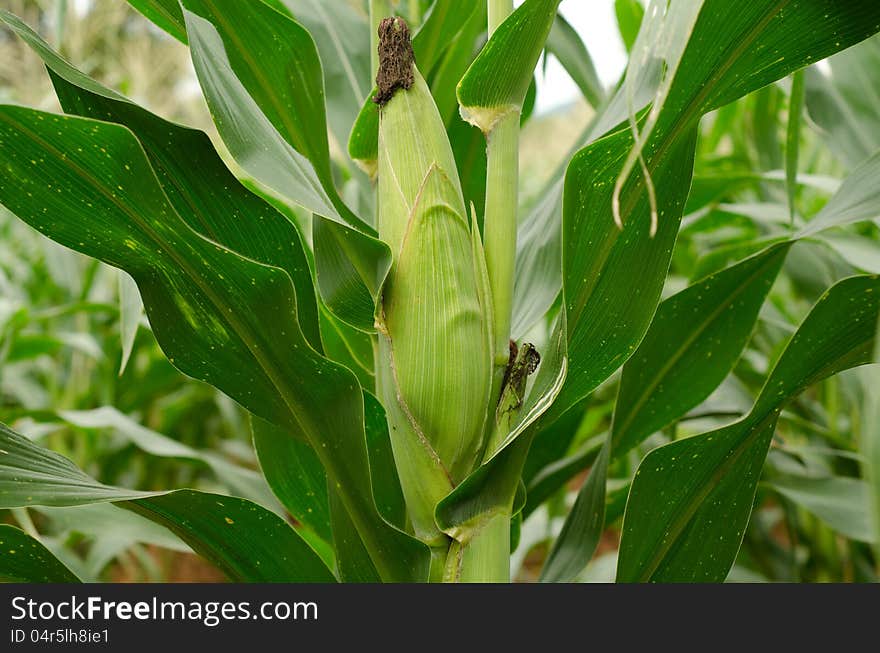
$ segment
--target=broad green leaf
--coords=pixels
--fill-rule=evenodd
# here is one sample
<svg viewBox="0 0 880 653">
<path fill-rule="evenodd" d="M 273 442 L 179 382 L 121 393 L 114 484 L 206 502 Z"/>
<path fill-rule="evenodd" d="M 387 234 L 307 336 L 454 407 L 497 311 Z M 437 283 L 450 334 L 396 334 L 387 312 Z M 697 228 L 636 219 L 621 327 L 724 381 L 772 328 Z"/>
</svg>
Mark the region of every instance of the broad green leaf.
<svg viewBox="0 0 880 653">
<path fill-rule="evenodd" d="M 438 63 L 446 45 L 453 44 L 461 53 L 469 50 L 471 46 L 466 39 L 460 42 L 455 39 L 472 20 L 483 1 L 469 2 L 463 11 L 459 0 L 437 0 L 425 21 L 413 38 L 412 44 L 416 65 L 423 76 L 428 79 L 433 69 Z M 349 136 L 348 145 L 349 155 L 372 175 L 376 172 L 375 168 L 378 157 L 379 107 L 372 101 L 377 91 L 374 86 L 363 104 Z M 469 63 L 471 53 L 467 51 L 467 58 Z M 446 89 L 449 84 L 440 86 Z"/>
<path fill-rule="evenodd" d="M 347 143 L 349 132 L 359 112 L 363 98 L 372 86 L 370 63 L 370 39 L 366 16 L 346 2 L 328 3 L 324 0 L 278 0 L 311 35 L 318 50 L 323 70 L 327 117 L 331 132 L 339 144 L 343 146 Z"/>
<path fill-rule="evenodd" d="M 555 56 L 581 90 L 582 94 L 592 107 L 598 107 L 605 101 L 605 91 L 599 79 L 592 60 L 586 47 L 577 32 L 561 15 L 557 15 L 547 40 L 547 50 Z"/>
<path fill-rule="evenodd" d="M 324 228 L 314 236 L 321 241 L 315 247 L 318 285 L 324 299 L 338 317 L 363 330 L 373 330 L 373 303 L 390 264 L 390 251 L 375 236 L 375 231 L 351 212 L 341 200 L 333 184 L 324 106 L 323 78 L 317 50 L 309 34 L 299 24 L 263 3 L 223 3 L 221 8 L 212 0 L 185 0 L 185 14 L 193 62 L 216 126 L 231 154 L 249 175 L 280 197 L 326 219 L 314 221 Z"/>
<path fill-rule="evenodd" d="M 521 112 L 534 71 L 552 26 L 560 0 L 527 0 L 508 17 L 494 33 L 459 83 L 457 93 L 462 115 L 467 121 L 479 127 L 484 133 L 488 133 L 499 118 L 511 111 Z"/>
<path fill-rule="evenodd" d="M 836 476 L 820 477 L 786 475 L 774 477 L 767 483 L 768 487 L 815 515 L 837 532 L 848 538 L 865 542 L 878 542 L 877 535 L 871 528 L 869 506 L 869 489 L 866 482 L 856 478 Z"/>
<path fill-rule="evenodd" d="M 880 149 L 880 97 L 876 90 L 880 81 L 880 37 L 875 37 L 828 59 L 831 75 L 827 76 L 816 66 L 806 70 L 806 110 L 811 119 L 820 129 L 820 133 L 829 147 L 848 168 L 853 168 Z"/>
<path fill-rule="evenodd" d="M 338 319 L 328 310 L 322 309 L 320 313 L 320 320 L 321 338 L 325 354 L 333 360 L 342 364 L 356 374 L 362 387 L 370 389 L 375 387 L 374 366 L 374 355 L 371 336 L 348 325 Z"/>
<path fill-rule="evenodd" d="M 300 236 L 294 226 L 268 204 L 242 186 L 228 170 L 204 133 L 169 122 L 147 111 L 92 80 L 63 60 L 32 30 L 13 15 L 0 11 L 0 19 L 12 28 L 47 64 L 58 97 L 66 112 L 125 125 L 134 133 L 143 147 L 169 201 L 188 226 L 203 236 L 247 258 L 285 270 L 293 281 L 297 296 L 297 315 L 300 325 L 310 344 L 320 351 L 316 302 L 306 254 Z"/>
<path fill-rule="evenodd" d="M 615 12 L 621 37 L 623 39 L 627 52 L 631 52 L 635 43 L 645 12 L 644 8 L 639 0 L 615 0 Z"/>
<path fill-rule="evenodd" d="M 656 193 L 657 233 L 651 238 L 649 201 L 641 174 L 630 175 L 619 197 L 623 229 L 614 226 L 612 207 L 613 187 L 620 176 L 633 141 L 629 130 L 613 133 L 587 147 L 574 158 L 567 172 L 563 213 L 563 279 L 565 304 L 569 320 L 569 380 L 546 420 L 557 417 L 591 391 L 629 358 L 647 330 L 659 299 L 692 175 L 696 128 L 701 116 L 772 82 L 813 61 L 854 44 L 880 30 L 880 5 L 868 0 L 840 4 L 834 0 L 820 0 L 787 12 L 788 2 L 761 0 L 744 5 L 723 0 L 705 0 L 661 105 L 655 106 L 656 122 L 642 150 Z"/>
<path fill-rule="evenodd" d="M 563 525 L 562 530 L 551 548 L 541 573 L 541 582 L 573 582 L 590 560 L 599 542 L 605 522 L 606 478 L 611 446 L 608 438 L 594 463 L 587 479 L 579 491 L 575 502 Z"/>
<path fill-rule="evenodd" d="M 612 429 L 613 453 L 619 456 L 705 400 L 732 369 L 751 335 L 761 307 L 785 259 L 791 242 L 770 247 L 761 253 L 701 281 L 661 303 L 644 340 L 623 369 Z"/>
<path fill-rule="evenodd" d="M 105 486 L 88 476 L 67 459 L 39 446 L 0 424 L 0 508 L 35 505 L 70 506 L 112 501 L 168 528 L 198 553 L 224 571 L 235 582 L 333 582 L 333 576 L 315 552 L 277 515 L 243 499 L 187 490 L 146 493 Z"/>
<path fill-rule="evenodd" d="M 119 374 L 124 372 L 133 349 L 143 310 L 143 305 L 135 282 L 125 273 L 119 270 L 118 277 L 118 286 L 120 321 L 120 336 L 122 351 Z"/>
<path fill-rule="evenodd" d="M 156 25 L 182 43 L 187 44 L 187 36 L 182 12 L 178 0 L 128 0 L 130 5 Z"/>
<path fill-rule="evenodd" d="M 0 582 L 31 583 L 79 583 L 80 579 L 62 563 L 40 542 L 16 527 L 0 523 L 0 550 L 3 554 L 0 558 Z"/>
<path fill-rule="evenodd" d="M 164 525 L 192 547 L 194 551 L 217 566 L 232 580 L 238 582 L 310 582 L 323 583 L 334 582 L 335 578 L 322 560 L 296 533 L 283 519 L 243 499 L 185 490 L 178 491 L 130 502 L 124 506 L 153 521 Z"/>
<path fill-rule="evenodd" d="M 383 521 L 374 507 L 363 427 L 363 401 L 357 381 L 349 371 L 323 358 L 311 348 L 296 323 L 296 299 L 288 273 L 242 257 L 193 232 L 178 216 L 164 194 L 137 140 L 124 127 L 85 119 L 57 116 L 14 107 L 0 108 L 0 160 L 7 170 L 6 183 L 0 183 L 0 201 L 31 225 L 64 244 L 128 271 L 138 283 L 157 339 L 174 364 L 187 374 L 214 384 L 263 419 L 305 432 L 331 478 L 340 484 L 344 500 L 385 578 L 411 578 L 410 574 L 428 573 L 423 547 Z"/>
<path fill-rule="evenodd" d="M 303 434 L 294 434 L 253 416 L 251 422 L 254 444 L 263 474 L 275 495 L 298 522 L 312 529 L 327 542 L 332 542 L 329 512 L 326 475 L 316 454 L 303 440 Z"/>
<path fill-rule="evenodd" d="M 78 566 L 71 565 L 73 569 L 85 582 L 99 582 L 106 567 L 121 554 L 140 544 L 148 544 L 170 550 L 192 553 L 192 549 L 164 527 L 111 503 L 97 503 L 78 506 L 54 507 L 35 506 L 29 509 L 41 514 L 49 521 L 53 542 L 46 540 L 46 544 L 67 564 L 70 559 L 63 554 L 71 554 L 66 550 L 58 547 L 57 543 L 67 541 L 72 537 L 89 545 Z"/>
<path fill-rule="evenodd" d="M 748 522 L 760 474 L 781 409 L 808 386 L 834 373 L 871 361 L 880 306 L 880 276 L 851 277 L 835 285 L 820 299 L 789 342 L 749 414 L 743 420 L 721 429 L 656 448 L 642 461 L 631 488 L 623 526 L 617 577 L 620 582 L 651 581 L 687 581 L 722 582 L 732 566 Z"/>
<path fill-rule="evenodd" d="M 333 533 L 333 542 L 336 561 L 336 572 L 341 582 L 348 583 L 372 583 L 381 582 L 381 577 L 374 565 L 358 533 L 336 493 L 329 487 L 328 492 L 331 524 Z"/>
</svg>

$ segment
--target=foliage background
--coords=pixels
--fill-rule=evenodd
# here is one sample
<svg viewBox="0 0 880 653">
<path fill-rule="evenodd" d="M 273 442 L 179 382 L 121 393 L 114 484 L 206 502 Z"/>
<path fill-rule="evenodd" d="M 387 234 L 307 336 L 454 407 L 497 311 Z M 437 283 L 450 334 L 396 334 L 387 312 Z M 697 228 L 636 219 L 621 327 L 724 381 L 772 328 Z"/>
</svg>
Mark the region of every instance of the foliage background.
<svg viewBox="0 0 880 653">
<path fill-rule="evenodd" d="M 190 487 L 243 495 L 275 508 L 275 501 L 259 476 L 242 410 L 211 387 L 183 376 L 162 356 L 122 273 L 50 242 L 0 208 L 0 420 L 68 457 L 101 481 L 144 490 Z M 846 507 L 859 506 L 861 443 L 868 433 L 865 409 L 876 372 L 868 368 L 839 375 L 815 386 L 783 414 L 746 538 L 730 580 L 876 581 L 878 561 L 868 544 L 846 536 L 854 527 Z M 695 182 L 664 296 L 669 296 L 702 276 L 743 258 L 772 238 L 788 233 L 790 220 L 784 173 L 790 113 L 790 80 L 784 80 L 722 109 L 703 121 Z M 197 85 L 186 48 L 149 24 L 124 2 L 95 2 L 84 12 L 64 0 L 7 0 L 5 8 L 20 16 L 89 75 L 165 117 L 205 130 L 223 153 Z M 823 291 L 835 282 L 856 272 L 880 272 L 880 247 L 876 225 L 869 223 L 796 244 L 771 292 L 746 353 L 721 388 L 675 427 L 648 440 L 610 470 L 611 512 L 645 452 L 668 439 L 704 432 L 745 411 L 783 344 Z M 795 196 L 798 220 L 816 214 L 847 172 L 880 146 L 880 64 L 878 37 L 845 54 L 847 65 L 808 70 L 805 119 L 799 133 L 801 183 Z M 0 517 L 36 535 L 82 578 L 109 580 L 209 580 L 222 578 L 159 527 L 110 505 L 64 509 L 17 509 Z M 570 463 L 546 506 L 533 511 L 524 524 L 513 564 L 520 580 L 535 580 L 551 534 L 556 532 L 607 431 L 618 380 L 616 375 L 584 402 L 583 408 L 556 429 L 556 453 Z M 521 160 L 524 203 L 532 202 L 577 141 L 593 112 L 584 101 L 531 119 L 524 129 Z M 59 111 L 42 64 L 21 41 L 0 30 L 0 100 Z M 615 569 L 620 520 L 612 518 L 583 580 L 611 580 Z M 837 494 L 807 489 L 798 495 L 778 490 L 790 476 L 835 479 Z M 844 120 L 827 108 L 838 99 L 849 111 Z M 133 337 L 131 358 L 120 374 L 126 340 Z M 844 76 L 861 78 L 861 94 Z M 531 469 L 532 481 L 541 481 L 543 469 Z"/>
</svg>

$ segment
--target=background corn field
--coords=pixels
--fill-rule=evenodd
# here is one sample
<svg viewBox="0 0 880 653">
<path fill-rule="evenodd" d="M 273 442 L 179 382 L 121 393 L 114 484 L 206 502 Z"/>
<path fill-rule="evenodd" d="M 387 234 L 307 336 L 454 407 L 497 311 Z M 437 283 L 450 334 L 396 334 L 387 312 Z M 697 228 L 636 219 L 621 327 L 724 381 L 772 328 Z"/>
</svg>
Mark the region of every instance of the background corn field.
<svg viewBox="0 0 880 653">
<path fill-rule="evenodd" d="M 65 457 L 102 483 L 147 491 L 186 487 L 247 498 L 280 514 L 286 513 L 258 471 L 245 410 L 209 385 L 183 376 L 160 352 L 133 282 L 121 271 L 53 243 L 0 208 L 0 421 Z M 806 70 L 794 90 L 790 76 L 715 110 L 700 123 L 693 182 L 663 292 L 665 299 L 779 241 L 820 213 L 847 177 L 880 152 L 880 40 L 875 36 Z M 811 386 L 781 412 L 748 527 L 728 581 L 877 582 L 880 554 L 867 453 L 880 448 L 880 429 L 875 418 L 880 377 L 874 365 L 843 372 Z M 801 239 L 788 251 L 741 356 L 713 393 L 675 422 L 654 430 L 608 467 L 605 524 L 593 559 L 576 578 L 587 582 L 614 581 L 625 503 L 640 460 L 659 445 L 719 428 L 748 413 L 789 338 L 830 286 L 857 273 L 880 274 L 880 235 L 874 221 L 866 220 Z M 206 131 L 230 167 L 237 169 L 221 143 L 199 90 L 186 47 L 157 29 L 124 2 L 69 3 L 62 0 L 5 0 L 2 7 L 17 15 L 88 75 L 169 119 Z M 35 507 L 0 511 L 0 522 L 16 525 L 39 540 L 83 580 L 215 580 L 224 577 L 163 527 L 109 503 L 67 508 Z M 622 379 L 617 372 L 536 438 L 522 475 L 527 498 L 514 540 L 512 571 L 515 580 L 535 581 L 608 434 Z M 540 203 L 594 115 L 594 97 L 531 117 L 524 123 L 520 152 L 522 218 L 551 208 Z M 43 62 L 13 33 L 0 26 L 0 101 L 59 111 Z M 618 2 L 622 39 L 632 48 L 635 38 L 633 2 Z M 535 342 L 548 343 L 552 322 L 536 318 L 520 334 Z M 486 181 L 459 159 L 464 184 L 478 187 Z M 346 145 L 331 137 L 331 155 L 346 160 Z M 860 183 L 880 187 L 877 168 Z M 358 196 L 357 184 L 345 185 L 346 199 Z M 588 96 L 593 81 L 576 77 Z M 594 60 L 603 54 L 585 43 Z"/>
</svg>

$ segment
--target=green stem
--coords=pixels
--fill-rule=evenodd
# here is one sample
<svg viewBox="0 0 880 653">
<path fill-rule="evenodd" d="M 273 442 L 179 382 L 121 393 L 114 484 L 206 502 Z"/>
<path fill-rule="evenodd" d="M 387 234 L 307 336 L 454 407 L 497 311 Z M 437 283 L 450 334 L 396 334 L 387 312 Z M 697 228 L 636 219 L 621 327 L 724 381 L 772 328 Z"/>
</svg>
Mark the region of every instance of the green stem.
<svg viewBox="0 0 880 653">
<path fill-rule="evenodd" d="M 379 63 L 378 56 L 378 26 L 382 19 L 389 17 L 393 14 L 390 0 L 370 0 L 369 12 L 370 14 L 370 35 L 371 39 L 370 43 L 371 65 L 371 74 L 375 75 L 378 70 Z"/>
<path fill-rule="evenodd" d="M 484 230 L 484 243 L 488 273 L 494 308 L 494 323 L 495 327 L 494 348 L 496 371 L 496 387 L 493 397 L 496 402 L 500 394 L 500 380 L 508 363 L 515 266 L 517 222 L 519 150 L 519 112 L 511 111 L 502 117 L 487 135 L 487 185 Z"/>
<path fill-rule="evenodd" d="M 487 134 L 487 186 L 484 225 L 484 245 L 490 285 L 493 297 L 495 374 L 492 398 L 493 406 L 500 396 L 501 386 L 509 355 L 508 345 L 510 333 L 514 279 L 517 222 L 519 150 L 519 114 L 514 111 L 503 116 Z M 513 11 L 513 0 L 488 0 L 488 28 L 490 37 Z"/>
<path fill-rule="evenodd" d="M 468 583 L 510 583 L 510 530 L 511 514 L 501 512 L 493 515 L 474 536 L 465 544 L 454 541 L 450 547 L 443 582 Z"/>
</svg>

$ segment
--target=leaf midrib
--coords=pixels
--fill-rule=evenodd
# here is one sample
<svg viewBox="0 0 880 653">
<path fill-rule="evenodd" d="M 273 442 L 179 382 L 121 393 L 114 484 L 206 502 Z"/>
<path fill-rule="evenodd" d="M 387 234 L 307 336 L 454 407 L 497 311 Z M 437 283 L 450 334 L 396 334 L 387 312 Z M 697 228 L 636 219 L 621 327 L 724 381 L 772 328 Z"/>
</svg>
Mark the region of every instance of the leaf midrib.
<svg viewBox="0 0 880 653">
<path fill-rule="evenodd" d="M 717 320 L 720 315 L 730 308 L 733 301 L 748 289 L 753 282 L 775 263 L 775 257 L 771 257 L 761 265 L 729 294 L 727 298 L 717 307 L 691 336 L 685 340 L 677 350 L 670 356 L 650 383 L 645 386 L 637 401 L 635 402 L 620 429 L 613 429 L 615 439 L 619 438 L 621 433 L 625 435 L 627 430 L 638 415 L 638 412 L 649 399 L 651 394 L 662 381 L 671 368 L 678 363 L 688 348 Z"/>
</svg>

